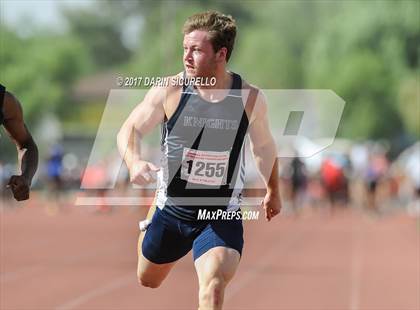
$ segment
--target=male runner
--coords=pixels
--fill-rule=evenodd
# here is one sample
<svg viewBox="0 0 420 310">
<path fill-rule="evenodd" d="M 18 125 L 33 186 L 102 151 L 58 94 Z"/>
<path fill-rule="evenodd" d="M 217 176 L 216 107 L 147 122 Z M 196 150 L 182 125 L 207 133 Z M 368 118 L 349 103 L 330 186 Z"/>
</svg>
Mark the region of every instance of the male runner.
<svg viewBox="0 0 420 310">
<path fill-rule="evenodd" d="M 30 188 L 33 177 L 37 169 L 38 163 L 38 149 L 33 139 L 24 122 L 21 105 L 17 99 L 9 92 L 7 92 L 4 86 L 0 84 L 0 126 L 2 125 L 10 137 L 17 147 L 20 175 L 13 175 L 6 186 L 11 189 L 14 197 L 17 201 L 20 201 L 29 199 Z"/>
<path fill-rule="evenodd" d="M 158 186 L 155 202 L 157 207 L 145 234 L 141 233 L 139 240 L 138 281 L 144 286 L 155 288 L 160 285 L 176 262 L 192 249 L 199 285 L 199 309 L 218 309 L 222 307 L 225 287 L 232 278 L 239 263 L 243 245 L 243 231 L 241 218 L 199 220 L 199 214 L 216 212 L 220 210 L 236 215 L 239 211 L 244 177 L 244 138 L 249 133 L 252 150 L 257 166 L 267 185 L 267 193 L 263 201 L 266 219 L 270 220 L 280 212 L 281 206 L 278 188 L 276 146 L 269 130 L 267 115 L 267 106 L 264 98 L 255 87 L 243 81 L 239 75 L 227 71 L 226 66 L 232 52 L 236 31 L 235 21 L 230 17 L 217 12 L 205 12 L 189 17 L 184 26 L 184 54 L 183 59 L 185 71 L 171 78 L 171 82 L 181 78 L 216 78 L 216 85 L 194 85 L 171 83 L 150 89 L 142 103 L 135 108 L 120 130 L 117 141 L 119 149 L 129 169 L 131 182 L 142 185 L 154 182 L 153 171 L 157 172 Z M 161 168 L 142 159 L 139 139 L 162 122 L 162 149 L 164 156 Z"/>
</svg>

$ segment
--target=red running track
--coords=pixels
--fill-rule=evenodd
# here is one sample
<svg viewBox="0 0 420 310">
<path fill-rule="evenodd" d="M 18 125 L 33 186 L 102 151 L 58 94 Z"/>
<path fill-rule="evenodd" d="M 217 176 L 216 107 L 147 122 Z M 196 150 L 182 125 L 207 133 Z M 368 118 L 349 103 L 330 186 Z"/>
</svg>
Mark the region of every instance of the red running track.
<svg viewBox="0 0 420 310">
<path fill-rule="evenodd" d="M 268 224 L 262 220 L 245 222 L 245 244 L 244 253 L 238 272 L 226 291 L 224 309 L 342 310 L 411 310 L 420 309 L 420 238 L 419 223 L 401 214 L 380 218 L 367 217 L 357 210 L 343 210 L 330 217 L 314 212 L 306 214 L 297 219 L 281 216 Z M 51 212 L 38 205 L 32 206 L 25 205 L 15 209 L 3 208 L 1 214 L 0 309 L 8 309 L 196 309 L 198 288 L 191 255 L 181 260 L 160 288 L 150 289 L 140 287 L 136 281 L 136 247 L 140 212 L 127 207 L 119 208 L 110 213 L 96 214 L 84 207 L 70 207 L 58 213 Z"/>
</svg>

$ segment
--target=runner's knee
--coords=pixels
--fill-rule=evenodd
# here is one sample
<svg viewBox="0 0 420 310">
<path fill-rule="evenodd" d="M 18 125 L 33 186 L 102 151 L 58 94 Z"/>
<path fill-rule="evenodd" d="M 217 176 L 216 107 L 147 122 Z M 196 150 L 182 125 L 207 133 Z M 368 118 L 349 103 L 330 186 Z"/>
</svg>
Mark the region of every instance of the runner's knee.
<svg viewBox="0 0 420 310">
<path fill-rule="evenodd" d="M 148 275 L 147 274 L 147 273 L 138 268 L 137 273 L 137 278 L 139 285 L 146 287 L 153 288 L 158 288 L 162 282 L 162 280 L 155 276 L 155 277 Z"/>
<path fill-rule="evenodd" d="M 142 286 L 150 288 L 157 288 L 161 285 L 162 281 L 154 279 L 153 280 L 150 276 L 146 276 L 141 274 L 139 275 L 138 273 L 138 283 Z"/>
</svg>

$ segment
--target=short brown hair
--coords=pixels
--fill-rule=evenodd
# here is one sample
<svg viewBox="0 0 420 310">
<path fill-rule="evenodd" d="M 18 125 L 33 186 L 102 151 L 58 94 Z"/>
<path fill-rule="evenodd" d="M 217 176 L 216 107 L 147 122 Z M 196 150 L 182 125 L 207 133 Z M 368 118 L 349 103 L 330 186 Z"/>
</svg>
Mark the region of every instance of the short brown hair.
<svg viewBox="0 0 420 310">
<path fill-rule="evenodd" d="M 183 27 L 183 33 L 184 35 L 192 32 L 196 30 L 203 30 L 209 32 L 209 38 L 215 52 L 219 51 L 221 47 L 226 47 L 227 49 L 226 61 L 228 61 L 233 50 L 237 30 L 236 21 L 229 15 L 225 15 L 216 11 L 208 11 L 206 12 L 200 13 L 190 16 L 186 21 Z"/>
</svg>

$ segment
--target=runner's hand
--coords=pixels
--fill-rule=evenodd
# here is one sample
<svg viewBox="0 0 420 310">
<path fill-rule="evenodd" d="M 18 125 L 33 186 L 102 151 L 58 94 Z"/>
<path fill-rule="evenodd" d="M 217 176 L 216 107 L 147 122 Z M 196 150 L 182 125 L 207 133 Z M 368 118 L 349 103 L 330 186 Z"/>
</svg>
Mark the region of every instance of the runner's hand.
<svg viewBox="0 0 420 310">
<path fill-rule="evenodd" d="M 29 199 L 30 185 L 30 183 L 24 176 L 20 175 L 13 175 L 10 179 L 6 187 L 11 189 L 12 192 L 14 197 L 17 201 L 20 201 Z"/>
<path fill-rule="evenodd" d="M 152 183 L 156 181 L 153 177 L 151 173 L 160 170 L 160 168 L 149 162 L 143 161 L 137 161 L 132 164 L 130 171 L 130 182 L 134 184 L 141 185 L 146 185 Z"/>
<path fill-rule="evenodd" d="M 262 200 L 262 205 L 265 211 L 265 217 L 267 221 L 269 221 L 275 216 L 280 213 L 281 207 L 281 203 L 280 196 L 275 194 L 271 194 L 267 193 L 265 196 L 263 202 Z"/>
</svg>

